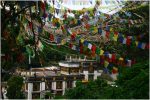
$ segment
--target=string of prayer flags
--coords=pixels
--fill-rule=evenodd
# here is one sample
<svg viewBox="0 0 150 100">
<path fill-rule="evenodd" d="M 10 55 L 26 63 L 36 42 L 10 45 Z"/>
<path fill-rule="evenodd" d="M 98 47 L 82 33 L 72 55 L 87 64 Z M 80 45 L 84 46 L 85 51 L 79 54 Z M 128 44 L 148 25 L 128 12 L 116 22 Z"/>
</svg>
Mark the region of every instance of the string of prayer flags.
<svg viewBox="0 0 150 100">
<path fill-rule="evenodd" d="M 138 20 L 129 20 L 129 24 L 133 24 L 131 25 L 141 23 L 145 20 L 141 19 L 136 19 Z"/>
</svg>

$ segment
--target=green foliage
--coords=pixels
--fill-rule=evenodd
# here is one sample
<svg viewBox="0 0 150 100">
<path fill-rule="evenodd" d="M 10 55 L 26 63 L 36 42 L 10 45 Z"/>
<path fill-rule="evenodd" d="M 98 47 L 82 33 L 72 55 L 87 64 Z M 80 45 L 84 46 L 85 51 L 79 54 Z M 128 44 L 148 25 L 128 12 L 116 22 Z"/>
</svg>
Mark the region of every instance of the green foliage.
<svg viewBox="0 0 150 100">
<path fill-rule="evenodd" d="M 7 84 L 8 86 L 7 90 L 7 94 L 6 94 L 9 99 L 24 99 L 25 97 L 21 89 L 22 89 L 23 82 L 23 78 L 19 76 L 13 76 L 8 80 Z"/>
<path fill-rule="evenodd" d="M 87 84 L 83 84 L 82 82 L 78 82 L 76 83 L 76 87 L 72 89 L 67 90 L 65 94 L 65 97 L 68 99 L 148 99 L 149 97 L 149 64 L 148 60 L 140 63 L 138 63 L 136 64 L 130 68 L 125 67 L 119 70 L 121 71 L 117 81 L 116 80 L 116 84 L 113 86 L 107 84 L 106 81 L 102 80 L 103 79 L 98 79 L 94 81 L 89 81 L 89 83 Z"/>
<path fill-rule="evenodd" d="M 133 68 L 128 68 L 124 69 L 121 76 L 119 76 L 117 82 L 118 86 L 120 86 L 123 90 L 123 92 L 122 92 L 124 96 L 124 98 L 131 98 L 140 99 L 138 98 L 143 99 L 148 99 L 149 97 L 149 92 L 148 94 L 149 88 L 149 62 L 148 60 L 140 63 L 138 63 L 133 66 L 131 67 Z"/>
<path fill-rule="evenodd" d="M 89 81 L 89 82 L 88 84 L 84 84 L 81 82 L 80 81 L 76 83 L 76 87 L 72 89 L 67 90 L 65 93 L 65 97 L 68 99 L 97 99 L 101 97 L 101 95 L 100 95 L 103 91 L 103 90 L 107 85 L 106 81 L 99 79 L 95 80 L 97 81 Z"/>
</svg>

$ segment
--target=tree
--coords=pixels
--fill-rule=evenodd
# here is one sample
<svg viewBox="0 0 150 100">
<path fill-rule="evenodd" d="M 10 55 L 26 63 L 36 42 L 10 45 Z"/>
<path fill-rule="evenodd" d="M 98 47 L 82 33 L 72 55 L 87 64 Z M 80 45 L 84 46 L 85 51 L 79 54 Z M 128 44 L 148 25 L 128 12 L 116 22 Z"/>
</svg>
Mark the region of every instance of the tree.
<svg viewBox="0 0 150 100">
<path fill-rule="evenodd" d="M 6 94 L 9 99 L 24 99 L 25 97 L 22 90 L 23 80 L 23 78 L 19 76 L 12 76 L 8 81 L 7 86 L 8 84 L 7 93 L 8 94 Z"/>
<path fill-rule="evenodd" d="M 89 83 L 85 84 L 81 82 L 80 81 L 75 84 L 77 84 L 75 88 L 70 89 L 65 92 L 65 97 L 68 99 L 96 99 L 101 98 L 101 95 L 100 95 L 103 91 L 106 86 L 107 88 L 107 82 L 104 80 L 98 78 L 97 80 L 93 81 L 89 81 Z"/>
<path fill-rule="evenodd" d="M 121 75 L 118 78 L 117 82 L 116 82 L 118 86 L 122 88 L 123 89 L 122 94 L 125 96 L 122 98 L 127 98 L 142 99 L 148 99 L 149 97 L 149 61 L 147 60 L 142 62 L 141 62 L 134 65 L 130 68 L 124 68 Z"/>
<path fill-rule="evenodd" d="M 148 61 L 141 62 L 134 65 L 130 68 L 124 67 L 122 67 L 122 71 L 121 69 L 120 74 L 117 81 L 115 82 L 117 83 L 113 86 L 107 84 L 106 81 L 103 80 L 98 78 L 97 80 L 93 81 L 89 81 L 89 83 L 88 84 L 84 84 L 81 82 L 77 82 L 77 86 L 74 88 L 70 89 L 66 91 L 65 96 L 68 99 L 148 99 L 149 97 L 149 61 L 147 60 Z"/>
</svg>

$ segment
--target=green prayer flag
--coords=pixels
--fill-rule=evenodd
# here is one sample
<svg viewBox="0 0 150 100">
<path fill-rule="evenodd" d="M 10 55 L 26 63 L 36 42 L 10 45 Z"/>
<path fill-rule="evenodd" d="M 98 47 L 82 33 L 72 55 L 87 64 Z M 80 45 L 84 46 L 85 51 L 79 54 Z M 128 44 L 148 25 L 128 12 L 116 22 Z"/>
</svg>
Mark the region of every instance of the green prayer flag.
<svg viewBox="0 0 150 100">
<path fill-rule="evenodd" d="M 110 40 L 113 40 L 114 35 L 111 31 L 110 36 Z"/>
<path fill-rule="evenodd" d="M 96 54 L 98 54 L 99 56 L 100 52 L 100 48 L 96 48 Z"/>
</svg>

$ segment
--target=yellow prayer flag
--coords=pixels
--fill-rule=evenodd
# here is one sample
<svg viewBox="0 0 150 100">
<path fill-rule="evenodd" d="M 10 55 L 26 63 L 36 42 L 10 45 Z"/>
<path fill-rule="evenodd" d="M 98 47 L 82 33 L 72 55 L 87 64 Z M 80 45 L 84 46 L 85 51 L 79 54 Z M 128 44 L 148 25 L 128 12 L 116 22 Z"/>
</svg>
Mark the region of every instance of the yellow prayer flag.
<svg viewBox="0 0 150 100">
<path fill-rule="evenodd" d="M 62 40 L 61 43 L 63 45 L 67 42 L 64 40 Z"/>
<path fill-rule="evenodd" d="M 113 41 L 117 41 L 118 35 L 114 35 L 113 39 L 115 40 Z"/>
<path fill-rule="evenodd" d="M 138 45 L 138 41 L 135 41 L 136 47 Z"/>
<path fill-rule="evenodd" d="M 123 61 L 124 59 L 121 57 L 118 59 Z"/>
<path fill-rule="evenodd" d="M 113 32 L 113 28 L 111 26 L 110 28 L 110 32 Z"/>
<path fill-rule="evenodd" d="M 108 61 L 104 61 L 104 67 L 106 67 L 110 64 L 109 63 Z"/>
<path fill-rule="evenodd" d="M 103 55 L 104 51 L 102 50 L 100 50 L 100 55 Z"/>
<path fill-rule="evenodd" d="M 98 31 L 97 27 L 94 27 L 94 33 L 97 33 Z"/>
<path fill-rule="evenodd" d="M 85 42 L 84 41 L 84 39 L 81 39 L 81 43 Z"/>
<path fill-rule="evenodd" d="M 118 71 L 118 68 L 117 67 L 113 67 L 114 70 Z"/>
</svg>

